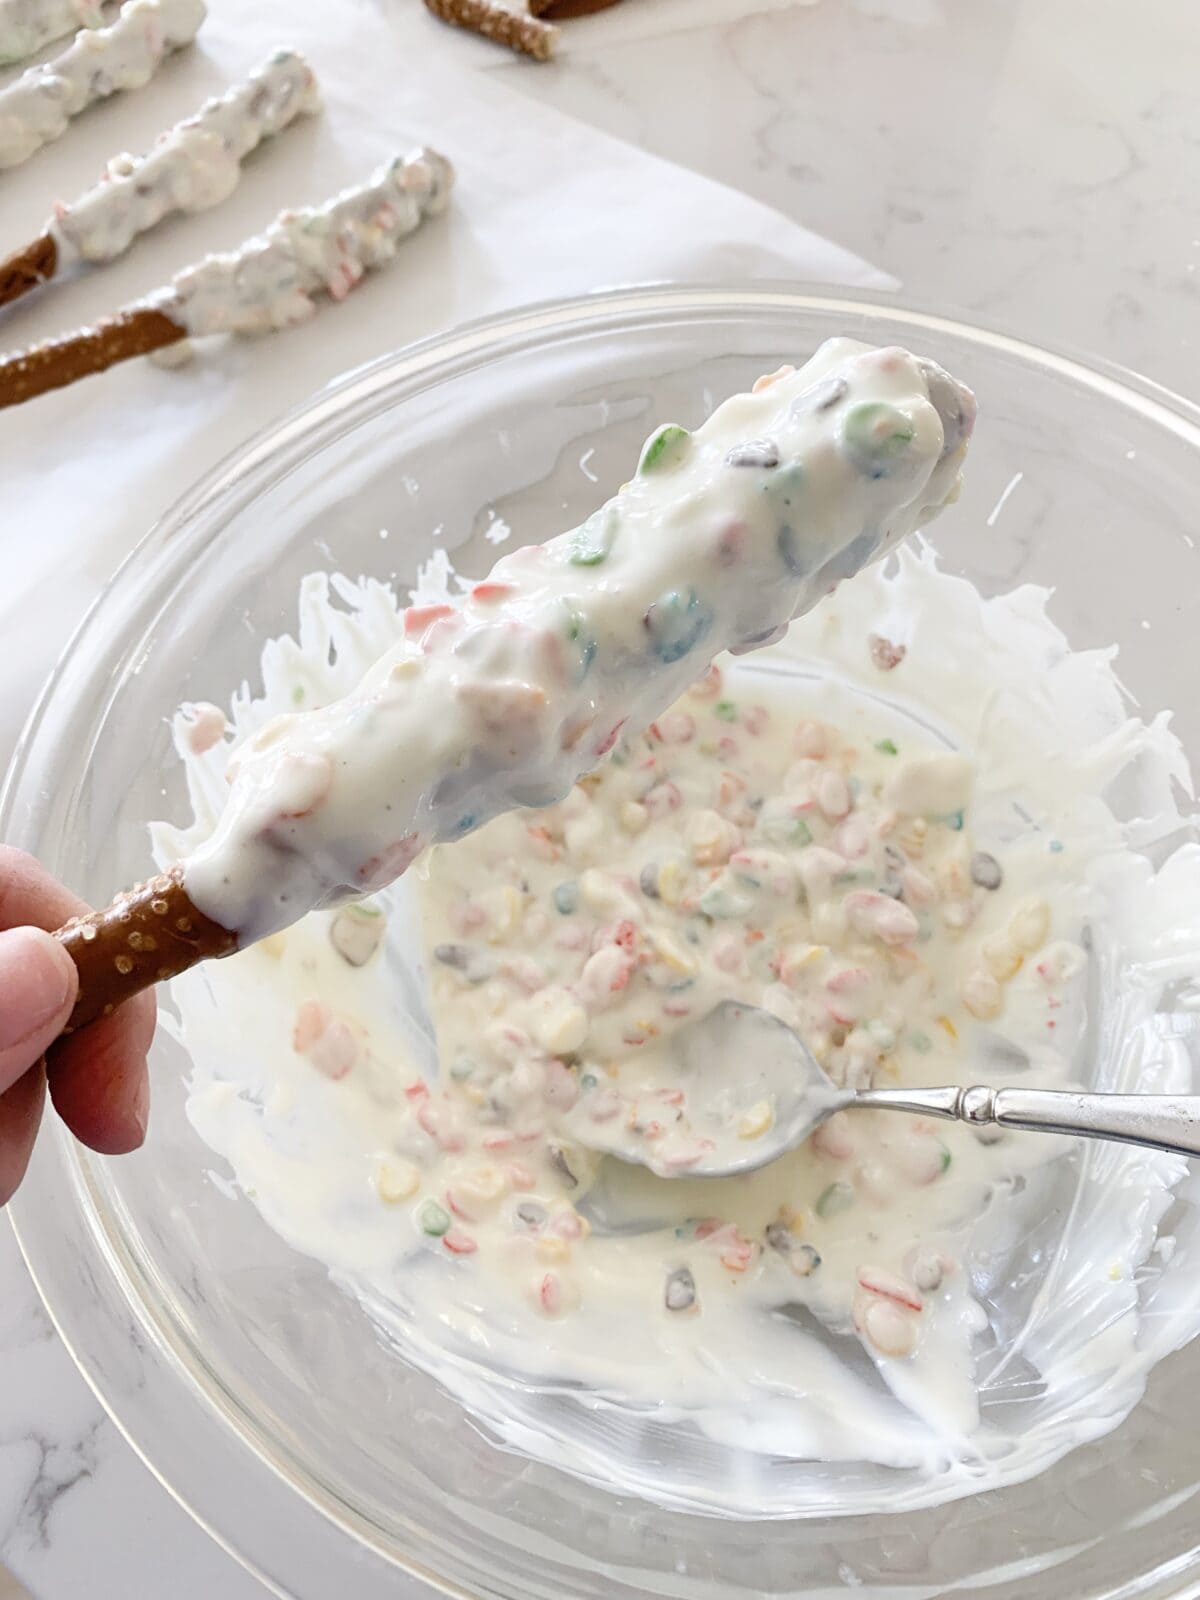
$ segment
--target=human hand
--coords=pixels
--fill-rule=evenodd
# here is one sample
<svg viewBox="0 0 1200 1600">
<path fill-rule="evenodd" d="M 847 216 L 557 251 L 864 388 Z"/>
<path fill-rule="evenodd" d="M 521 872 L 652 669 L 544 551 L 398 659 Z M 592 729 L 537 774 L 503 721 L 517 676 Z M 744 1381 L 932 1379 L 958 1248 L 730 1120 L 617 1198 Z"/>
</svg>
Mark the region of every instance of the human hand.
<svg viewBox="0 0 1200 1600">
<path fill-rule="evenodd" d="M 76 1035 L 59 1038 L 77 996 L 77 974 L 70 956 L 47 932 L 88 908 L 24 852 L 0 845 L 0 1206 L 6 1204 L 24 1176 L 42 1113 L 47 1085 L 54 1108 L 78 1140 L 104 1154 L 123 1154 L 141 1145 L 147 1126 L 149 1092 L 146 1057 L 154 1029 L 155 1003 L 147 992 Z"/>
</svg>

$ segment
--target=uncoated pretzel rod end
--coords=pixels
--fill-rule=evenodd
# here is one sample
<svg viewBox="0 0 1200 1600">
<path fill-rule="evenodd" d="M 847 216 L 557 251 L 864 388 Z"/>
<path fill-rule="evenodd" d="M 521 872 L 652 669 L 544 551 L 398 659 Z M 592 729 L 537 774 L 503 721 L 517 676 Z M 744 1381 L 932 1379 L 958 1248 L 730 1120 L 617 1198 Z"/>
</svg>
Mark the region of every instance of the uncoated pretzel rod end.
<svg viewBox="0 0 1200 1600">
<path fill-rule="evenodd" d="M 187 330 L 153 305 L 132 306 L 90 327 L 0 358 L 0 408 L 16 405 L 133 358 L 185 339 Z"/>
<path fill-rule="evenodd" d="M 53 237 L 46 232 L 0 262 L 0 306 L 13 302 L 54 276 L 58 265 L 58 247 Z"/>
<path fill-rule="evenodd" d="M 200 912 L 185 891 L 182 869 L 177 867 L 119 895 L 109 907 L 70 921 L 54 933 L 74 960 L 79 974 L 79 994 L 65 1033 L 71 1033 L 112 1012 L 143 989 L 179 975 L 201 961 L 231 954 L 237 947 L 236 936 Z"/>
</svg>

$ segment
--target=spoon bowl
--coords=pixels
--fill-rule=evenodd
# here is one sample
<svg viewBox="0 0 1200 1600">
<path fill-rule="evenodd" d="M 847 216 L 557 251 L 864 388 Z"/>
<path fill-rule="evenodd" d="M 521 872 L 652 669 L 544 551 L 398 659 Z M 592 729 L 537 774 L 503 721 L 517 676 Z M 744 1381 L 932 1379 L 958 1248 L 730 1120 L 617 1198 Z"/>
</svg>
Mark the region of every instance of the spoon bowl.
<svg viewBox="0 0 1200 1600">
<path fill-rule="evenodd" d="M 1134 1144 L 1189 1156 L 1200 1155 L 1200 1097 L 1102 1094 L 953 1085 L 918 1089 L 843 1089 L 831 1081 L 799 1034 L 769 1012 L 737 1001 L 726 1001 L 676 1032 L 662 1053 L 658 1078 L 642 1079 L 636 1094 L 624 1096 L 605 1086 L 596 1097 L 584 1095 L 564 1120 L 564 1128 L 577 1143 L 629 1163 L 645 1166 L 660 1177 L 732 1177 L 754 1171 L 800 1146 L 833 1113 L 842 1109 L 874 1109 Z"/>
</svg>

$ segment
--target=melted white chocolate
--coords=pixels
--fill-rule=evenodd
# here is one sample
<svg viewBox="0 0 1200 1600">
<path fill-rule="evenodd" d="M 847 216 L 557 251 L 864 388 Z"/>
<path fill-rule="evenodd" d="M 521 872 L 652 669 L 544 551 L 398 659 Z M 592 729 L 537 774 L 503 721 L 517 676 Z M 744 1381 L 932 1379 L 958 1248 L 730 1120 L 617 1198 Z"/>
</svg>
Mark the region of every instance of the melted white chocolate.
<svg viewBox="0 0 1200 1600">
<path fill-rule="evenodd" d="M 624 740 L 592 780 L 543 813 L 502 816 L 364 907 L 342 907 L 175 986 L 195 1070 L 189 1114 L 282 1238 L 326 1264 L 397 1342 L 515 1448 L 665 1503 L 739 1515 L 902 1508 L 1013 1481 L 1119 1420 L 1138 1395 L 1149 1363 L 1200 1325 L 1194 1274 L 1172 1285 L 1170 1322 L 1139 1320 L 1139 1296 L 1169 1258 L 1150 1257 L 1154 1225 L 1186 1163 L 1117 1147 L 1090 1153 L 1048 1261 L 1032 1262 L 1021 1242 L 1045 1215 L 1069 1143 L 1024 1135 L 982 1145 L 968 1129 L 858 1113 L 839 1118 L 804 1151 L 739 1181 L 662 1180 L 570 1147 L 559 1121 L 605 1084 L 636 1089 L 646 1051 L 678 1013 L 729 994 L 771 1006 L 803 1029 L 839 1082 L 1063 1084 L 1098 1067 L 1109 1089 L 1183 1088 L 1162 992 L 1200 975 L 1200 852 L 1185 844 L 1157 872 L 1138 850 L 1178 830 L 1171 789 L 1187 772 L 1166 727 L 1129 722 L 1106 655 L 1072 656 L 1032 590 L 990 601 L 902 550 L 894 575 L 878 567 L 846 584 L 773 651 L 704 682 L 644 735 Z M 340 586 L 337 608 L 314 582 L 306 590 L 302 649 L 283 641 L 264 655 L 266 700 L 235 707 L 232 739 L 253 735 L 301 687 L 316 700 L 335 698 L 403 623 L 374 586 Z M 176 859 L 210 830 L 223 799 L 227 743 L 212 744 L 203 712 L 179 728 L 198 816 L 190 835 L 160 835 L 160 859 Z M 870 1478 L 803 1462 L 884 1463 L 897 1470 L 873 1499 Z M 441 1047 L 433 1057 L 415 995 L 429 993 Z M 876 920 L 878 892 L 918 919 Z M 1100 1059 L 1092 1039 L 1129 1040 L 1119 1059 Z M 1013 1324 L 1031 1273 L 1046 1287 Z M 416 916 L 428 950 L 414 988 Z M 1128 829 L 1099 796 L 1121 793 Z"/>
</svg>

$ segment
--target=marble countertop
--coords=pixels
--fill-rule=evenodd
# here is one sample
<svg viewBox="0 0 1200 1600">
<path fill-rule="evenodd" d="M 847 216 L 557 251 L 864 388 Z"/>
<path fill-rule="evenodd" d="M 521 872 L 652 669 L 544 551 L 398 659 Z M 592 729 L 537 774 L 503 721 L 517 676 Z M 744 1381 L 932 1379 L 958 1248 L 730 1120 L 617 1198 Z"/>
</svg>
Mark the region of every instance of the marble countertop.
<svg viewBox="0 0 1200 1600">
<path fill-rule="evenodd" d="M 560 62 L 548 68 L 521 62 L 463 35 L 438 34 L 437 45 L 470 69 L 670 160 L 727 183 L 861 254 L 901 280 L 908 298 L 1127 364 L 1194 397 L 1200 396 L 1200 226 L 1192 203 L 1200 178 L 1200 99 L 1194 93 L 1200 14 L 1188 0 L 973 0 L 969 6 L 938 0 L 631 0 L 614 11 L 572 24 Z M 39 1600 L 170 1595 L 173 1600 L 261 1600 L 266 1591 L 204 1535 L 133 1454 L 79 1376 L 42 1310 L 6 1227 L 0 1229 L 0 1556 Z M 720 81 L 720 116 L 714 116 L 710 86 Z M 416 0 L 380 0 L 399 9 Z"/>
</svg>

